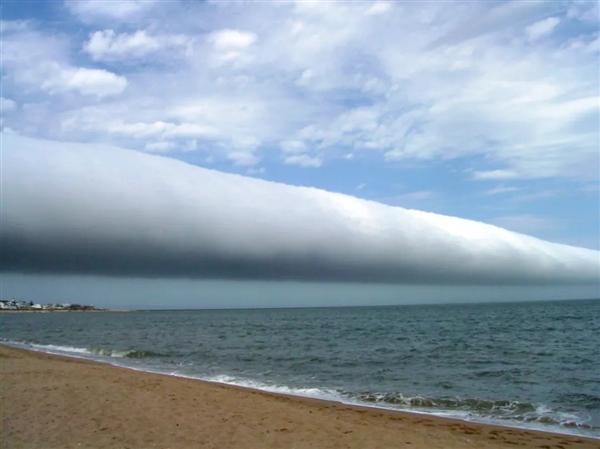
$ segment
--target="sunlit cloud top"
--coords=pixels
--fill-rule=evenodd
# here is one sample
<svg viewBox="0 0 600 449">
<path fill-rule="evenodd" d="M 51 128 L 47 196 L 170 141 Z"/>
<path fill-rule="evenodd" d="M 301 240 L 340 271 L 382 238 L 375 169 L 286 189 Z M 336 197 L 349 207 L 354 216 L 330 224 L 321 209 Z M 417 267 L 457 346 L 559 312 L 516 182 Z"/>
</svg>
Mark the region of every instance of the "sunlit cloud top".
<svg viewBox="0 0 600 449">
<path fill-rule="evenodd" d="M 192 166 L 175 160 L 107 146 L 38 140 L 3 132 L 2 270 L 7 272 L 89 274 L 134 277 L 179 277 L 205 279 L 257 279 L 394 283 L 403 284 L 587 284 L 599 281 L 600 256 L 597 251 L 550 243 L 483 223 L 391 206 L 312 188 L 291 186 Z"/>
<path fill-rule="evenodd" d="M 0 130 L 37 141 L 53 141 L 48 146 L 63 151 L 59 143 L 118 147 L 161 156 L 204 168 L 359 197 L 367 203 L 334 194 L 327 211 L 337 210 L 340 224 L 343 210 L 358 228 L 334 233 L 355 242 L 357 229 L 377 229 L 381 236 L 399 217 L 379 203 L 469 219 L 558 243 L 600 250 L 600 127 L 600 31 L 598 2 L 577 1 L 411 2 L 210 2 L 123 0 L 115 2 L 70 0 L 37 3 L 9 2 L 3 5 L 1 22 L 2 82 Z M 325 278 L 349 278 L 341 267 L 334 273 L 316 269 Z M 414 217 L 428 215 L 411 213 L 401 220 L 408 234 Z M 384 243 L 376 238 L 370 251 L 375 254 Z M 311 235 L 329 239 L 331 235 L 311 229 Z M 309 195 L 310 190 L 291 190 L 292 195 Z M 373 279 L 388 279 L 374 267 Z M 128 184 L 115 182 L 127 197 Z M 274 237 L 276 228 L 263 228 Z M 103 161 L 118 166 L 121 160 Z"/>
</svg>

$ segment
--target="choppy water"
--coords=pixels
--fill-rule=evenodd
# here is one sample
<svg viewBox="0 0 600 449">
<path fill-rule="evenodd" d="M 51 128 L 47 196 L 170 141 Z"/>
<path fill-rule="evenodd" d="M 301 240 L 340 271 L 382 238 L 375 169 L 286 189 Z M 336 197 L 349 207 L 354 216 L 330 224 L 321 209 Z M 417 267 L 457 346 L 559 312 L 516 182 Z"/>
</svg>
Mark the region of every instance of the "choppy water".
<svg viewBox="0 0 600 449">
<path fill-rule="evenodd" d="M 600 437 L 600 300 L 497 304 L 338 308 L 182 311 L 150 311 L 123 313 L 0 314 L 1 338 L 5 343 L 50 352 L 78 356 L 144 370 L 193 377 L 274 391 L 381 407 L 456 417 L 461 419 Z"/>
</svg>

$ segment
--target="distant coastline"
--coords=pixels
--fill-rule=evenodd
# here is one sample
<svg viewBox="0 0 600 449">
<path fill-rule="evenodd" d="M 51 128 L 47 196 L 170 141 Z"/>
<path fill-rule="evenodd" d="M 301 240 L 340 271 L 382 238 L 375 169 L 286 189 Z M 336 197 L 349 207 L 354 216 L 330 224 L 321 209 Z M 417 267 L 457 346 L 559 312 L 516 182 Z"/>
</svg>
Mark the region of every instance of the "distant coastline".
<svg viewBox="0 0 600 449">
<path fill-rule="evenodd" d="M 120 312 L 122 313 L 127 312 L 131 312 L 134 310 L 114 309 L 104 309 L 82 310 L 69 310 L 65 309 L 53 310 L 44 310 L 30 309 L 20 310 L 0 309 L 0 313 L 7 313 L 11 314 L 18 313 L 81 313 L 116 312 Z"/>
<path fill-rule="evenodd" d="M 85 305 L 66 303 L 47 303 L 43 304 L 12 299 L 13 300 L 0 300 L 0 312 L 21 313 L 25 312 L 28 313 L 38 312 L 36 313 L 53 312 L 125 312 L 130 310 L 107 309 L 97 308 L 93 305 Z"/>
</svg>

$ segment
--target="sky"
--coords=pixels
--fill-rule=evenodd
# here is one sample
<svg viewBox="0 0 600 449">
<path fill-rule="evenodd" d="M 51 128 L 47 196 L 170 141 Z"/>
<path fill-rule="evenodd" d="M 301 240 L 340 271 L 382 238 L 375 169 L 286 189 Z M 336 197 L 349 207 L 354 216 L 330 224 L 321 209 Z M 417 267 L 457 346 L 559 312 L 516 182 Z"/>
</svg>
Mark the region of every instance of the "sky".
<svg viewBox="0 0 600 449">
<path fill-rule="evenodd" d="M 600 297 L 599 14 L 598 2 L 202 2 L 178 1 L 133 1 L 3 2 L 1 23 L 2 275 L 1 296 L 45 302 L 92 302 L 99 306 L 143 308 L 309 306 L 584 298 Z"/>
</svg>

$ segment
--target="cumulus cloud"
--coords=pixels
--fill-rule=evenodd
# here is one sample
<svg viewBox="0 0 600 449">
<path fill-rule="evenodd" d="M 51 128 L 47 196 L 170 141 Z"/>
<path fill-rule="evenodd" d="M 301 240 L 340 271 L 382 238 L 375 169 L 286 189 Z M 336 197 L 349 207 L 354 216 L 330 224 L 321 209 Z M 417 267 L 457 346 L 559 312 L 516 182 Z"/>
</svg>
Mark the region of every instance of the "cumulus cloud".
<svg viewBox="0 0 600 449">
<path fill-rule="evenodd" d="M 191 40 L 185 36 L 181 35 L 172 35 L 154 36 L 147 33 L 146 30 L 138 30 L 133 33 L 117 33 L 111 29 L 98 31 L 91 34 L 89 39 L 83 46 L 84 51 L 88 53 L 95 61 L 106 60 L 122 60 L 131 57 L 139 58 L 163 50 L 179 50 L 184 49 L 191 44 Z"/>
<path fill-rule="evenodd" d="M 232 29 L 224 29 L 212 33 L 208 36 L 208 40 L 214 48 L 213 61 L 213 65 L 231 64 L 238 66 L 248 64 L 251 60 L 248 54 L 249 48 L 255 44 L 258 36 L 254 33 Z"/>
<path fill-rule="evenodd" d="M 3 86 L 5 91 L 9 90 L 16 95 L 29 95 L 33 92 L 42 93 L 53 96 L 73 92 L 86 96 L 94 96 L 99 99 L 115 96 L 123 92 L 128 84 L 127 77 L 102 69 L 83 67 L 71 63 L 67 58 L 68 43 L 64 36 L 59 35 L 49 38 L 33 28 L 28 22 L 18 27 L 9 27 L 10 31 L 3 37 L 3 65 L 6 75 L 3 79 Z"/>
<path fill-rule="evenodd" d="M 66 7 L 85 23 L 58 31 L 39 23 L 6 22 L 2 26 L 11 32 L 3 35 L 4 93 L 19 102 L 47 79 L 45 68 L 50 62 L 69 69 L 82 67 L 80 47 L 98 61 L 132 60 L 127 64 L 112 65 L 113 75 L 128 80 L 123 95 L 91 95 L 60 102 L 59 93 L 77 92 L 82 89 L 43 90 L 54 98 L 36 98 L 37 113 L 10 115 L 5 124 L 26 134 L 70 140 L 100 141 L 143 149 L 166 137 L 148 133 L 115 132 L 119 125 L 167 123 L 211 128 L 210 135 L 197 133 L 192 138 L 206 138 L 208 145 L 199 145 L 219 162 L 233 161 L 223 149 L 250 138 L 257 142 L 254 154 L 260 158 L 280 147 L 282 163 L 327 164 L 352 153 L 357 159 L 366 156 L 386 162 L 460 160 L 470 165 L 464 176 L 475 174 L 476 179 L 522 179 L 563 177 L 592 180 L 598 178 L 598 43 L 596 2 L 459 2 L 406 2 L 401 5 L 390 2 L 283 2 L 274 7 L 272 3 L 208 2 L 67 2 Z M 291 154 L 281 142 L 296 141 L 308 150 Z M 564 23 L 564 28 L 551 39 L 542 38 Z M 188 136 L 173 136 L 178 149 Z"/>
<path fill-rule="evenodd" d="M 335 281 L 419 284 L 593 284 L 599 281 L 600 259 L 597 251 L 551 243 L 478 222 L 390 206 L 312 188 L 296 187 L 204 169 L 166 158 L 105 146 L 37 140 L 4 132 L 3 148 L 2 267 L 3 272 L 85 274 L 116 276 Z"/>
<path fill-rule="evenodd" d="M 555 17 L 552 17 L 536 22 L 526 28 L 526 33 L 530 40 L 535 40 L 540 38 L 551 33 L 554 29 L 560 22 L 560 19 Z"/>
<path fill-rule="evenodd" d="M 284 164 L 289 165 L 297 165 L 301 167 L 310 167 L 317 168 L 321 166 L 323 162 L 322 155 L 310 155 L 310 149 L 304 142 L 297 140 L 292 140 L 288 141 L 284 141 L 279 144 L 282 151 L 282 159 Z"/>
<path fill-rule="evenodd" d="M 94 95 L 99 98 L 117 95 L 123 92 L 127 86 L 127 79 L 106 70 L 98 69 L 63 67 L 53 64 L 51 64 L 48 69 L 46 78 L 41 80 L 41 89 L 53 94 L 75 91 L 83 95 Z"/>
<path fill-rule="evenodd" d="M 227 154 L 228 159 L 234 162 L 235 165 L 244 166 L 248 166 L 250 167 L 255 165 L 259 162 L 259 158 L 250 152 L 246 151 L 234 151 Z"/>
<path fill-rule="evenodd" d="M 228 29 L 224 29 L 211 34 L 210 39 L 216 48 L 225 50 L 236 49 L 243 49 L 248 47 L 255 43 L 258 37 L 254 33 Z"/>
</svg>

